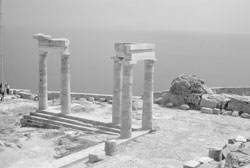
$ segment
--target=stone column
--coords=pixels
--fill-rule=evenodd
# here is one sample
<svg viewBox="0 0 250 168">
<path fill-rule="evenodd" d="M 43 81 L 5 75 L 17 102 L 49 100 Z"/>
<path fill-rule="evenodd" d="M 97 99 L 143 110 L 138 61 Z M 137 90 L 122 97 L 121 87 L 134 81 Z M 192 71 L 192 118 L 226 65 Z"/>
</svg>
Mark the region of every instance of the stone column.
<svg viewBox="0 0 250 168">
<path fill-rule="evenodd" d="M 125 138 L 129 138 L 131 137 L 132 129 L 132 93 L 133 75 L 133 64 L 130 62 L 128 61 L 123 63 L 123 79 L 122 94 L 122 98 L 121 117 L 121 129 L 120 138 L 125 139 Z"/>
<path fill-rule="evenodd" d="M 61 56 L 61 113 L 63 114 L 67 114 L 71 112 L 71 101 L 70 78 L 70 63 L 69 59 L 70 53 L 68 52 L 63 52 Z"/>
<path fill-rule="evenodd" d="M 48 94 L 47 85 L 48 87 L 47 80 L 47 58 L 48 52 L 40 51 L 39 51 L 39 101 L 38 110 L 44 110 L 48 108 Z"/>
<path fill-rule="evenodd" d="M 122 62 L 119 58 L 115 57 L 114 60 L 114 70 L 113 75 L 114 73 L 113 86 L 113 94 L 112 111 L 112 123 L 113 125 L 117 125 L 121 123 L 121 109 L 122 91 L 122 77 L 123 69 Z"/>
<path fill-rule="evenodd" d="M 153 99 L 154 83 L 153 79 L 154 69 L 154 60 L 147 60 L 145 61 L 144 76 L 144 86 L 143 101 L 143 105 L 142 122 L 142 129 L 147 130 L 151 130 L 152 128 L 152 124 L 153 108 L 152 110 L 153 103 Z"/>
</svg>

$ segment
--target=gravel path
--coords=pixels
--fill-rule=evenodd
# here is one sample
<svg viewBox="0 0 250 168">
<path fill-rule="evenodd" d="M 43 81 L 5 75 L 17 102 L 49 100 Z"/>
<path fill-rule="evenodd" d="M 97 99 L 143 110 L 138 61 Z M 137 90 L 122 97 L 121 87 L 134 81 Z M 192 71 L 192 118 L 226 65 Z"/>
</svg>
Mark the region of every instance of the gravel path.
<svg viewBox="0 0 250 168">
<path fill-rule="evenodd" d="M 208 154 L 208 149 L 212 147 L 222 147 L 226 143 L 228 138 L 239 135 L 250 137 L 250 120 L 229 116 L 202 114 L 198 111 L 189 110 L 185 111 L 174 109 L 155 107 L 155 122 L 159 130 L 154 133 L 148 134 L 129 143 L 128 145 L 121 147 L 118 154 L 112 157 L 108 157 L 104 160 L 98 163 L 85 166 L 81 162 L 73 167 L 78 168 L 78 167 L 111 168 L 164 168 L 181 168 L 186 160 L 197 159 Z"/>
</svg>

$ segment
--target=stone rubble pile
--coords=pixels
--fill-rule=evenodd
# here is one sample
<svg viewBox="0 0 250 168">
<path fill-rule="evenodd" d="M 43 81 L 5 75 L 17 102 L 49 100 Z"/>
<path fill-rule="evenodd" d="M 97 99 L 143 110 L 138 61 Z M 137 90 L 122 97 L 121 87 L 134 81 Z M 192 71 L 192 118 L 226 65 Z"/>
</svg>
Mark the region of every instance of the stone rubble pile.
<svg viewBox="0 0 250 168">
<path fill-rule="evenodd" d="M 237 136 L 236 138 L 232 138 L 228 139 L 228 143 L 221 148 L 210 148 L 208 153 L 208 157 L 203 157 L 197 160 L 191 160 L 184 163 L 183 168 L 250 168 L 250 138 L 246 138 L 242 136 Z"/>
<path fill-rule="evenodd" d="M 244 96 L 229 94 L 217 94 L 213 93 L 211 89 L 206 85 L 204 81 L 200 79 L 193 75 L 181 75 L 173 80 L 171 84 L 170 91 L 165 93 L 165 94 L 161 99 L 157 99 L 156 103 L 157 103 L 170 108 L 173 107 L 178 107 L 182 109 L 186 106 L 185 110 L 192 109 L 196 109 L 204 111 L 203 108 L 210 108 L 213 112 L 226 114 L 224 111 L 227 111 L 228 115 L 239 116 L 239 115 L 245 118 L 250 118 L 250 96 Z M 205 113 L 212 113 L 211 110 L 205 110 Z"/>
</svg>

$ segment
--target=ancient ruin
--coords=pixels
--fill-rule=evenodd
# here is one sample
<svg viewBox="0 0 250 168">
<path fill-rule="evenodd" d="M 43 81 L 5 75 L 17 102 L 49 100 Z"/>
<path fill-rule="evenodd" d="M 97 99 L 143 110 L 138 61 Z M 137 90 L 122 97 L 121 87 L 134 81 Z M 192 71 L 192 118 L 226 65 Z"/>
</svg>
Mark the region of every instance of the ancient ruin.
<svg viewBox="0 0 250 168">
<path fill-rule="evenodd" d="M 70 113 L 71 109 L 71 105 L 70 84 L 70 65 L 69 58 L 70 54 L 69 51 L 69 47 L 70 41 L 67 39 L 62 38 L 58 39 L 52 39 L 52 37 L 50 36 L 39 33 L 33 36 L 33 37 L 38 40 L 39 63 L 39 105 L 38 109 L 41 111 L 42 110 L 46 110 L 48 107 L 48 93 L 47 72 L 47 56 L 49 52 L 51 52 L 55 51 L 60 53 L 61 55 L 61 95 L 60 99 L 61 103 L 61 112 L 62 114 L 66 114 Z"/>
<path fill-rule="evenodd" d="M 147 130 L 152 129 L 152 110 L 153 98 L 154 84 L 153 79 L 155 56 L 155 44 L 133 43 L 115 43 L 116 56 L 112 58 L 114 61 L 114 79 L 113 98 L 112 121 L 113 125 L 121 124 L 121 138 L 130 138 L 132 130 L 132 116 L 131 118 L 132 110 L 132 96 L 133 74 L 133 66 L 139 61 L 145 61 L 144 76 L 144 83 L 143 104 L 142 125 L 142 129 Z"/>
</svg>

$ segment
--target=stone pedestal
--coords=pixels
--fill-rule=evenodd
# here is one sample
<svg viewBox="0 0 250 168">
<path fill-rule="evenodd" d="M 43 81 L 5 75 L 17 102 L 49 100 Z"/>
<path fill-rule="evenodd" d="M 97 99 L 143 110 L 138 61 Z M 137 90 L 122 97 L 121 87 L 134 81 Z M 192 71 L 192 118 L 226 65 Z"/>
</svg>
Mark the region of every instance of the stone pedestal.
<svg viewBox="0 0 250 168">
<path fill-rule="evenodd" d="M 113 94 L 112 111 L 112 123 L 113 125 L 117 125 L 121 123 L 121 107 L 122 89 L 122 80 L 123 68 L 122 63 L 119 58 L 114 58 L 114 77 L 113 85 L 114 83 L 113 90 Z"/>
<path fill-rule="evenodd" d="M 123 64 L 123 81 L 122 94 L 122 98 L 121 117 L 121 129 L 120 138 L 124 138 L 123 139 L 132 137 L 131 136 L 132 128 L 132 93 L 133 75 L 133 64 L 130 63 L 132 62 L 125 61 Z"/>
<path fill-rule="evenodd" d="M 70 53 L 66 52 L 61 55 L 61 113 L 63 114 L 67 114 L 71 112 L 71 106 L 70 83 L 70 63 L 69 59 Z"/>
<path fill-rule="evenodd" d="M 143 101 L 143 105 L 142 122 L 142 129 L 144 130 L 148 130 L 152 129 L 152 125 L 153 107 L 153 99 L 154 83 L 153 79 L 154 69 L 154 60 L 147 60 L 145 61 L 144 76 L 144 86 Z"/>
<path fill-rule="evenodd" d="M 48 95 L 47 86 L 48 88 L 47 79 L 47 58 L 48 52 L 39 52 L 39 101 L 38 110 L 44 110 L 48 108 Z"/>
</svg>

